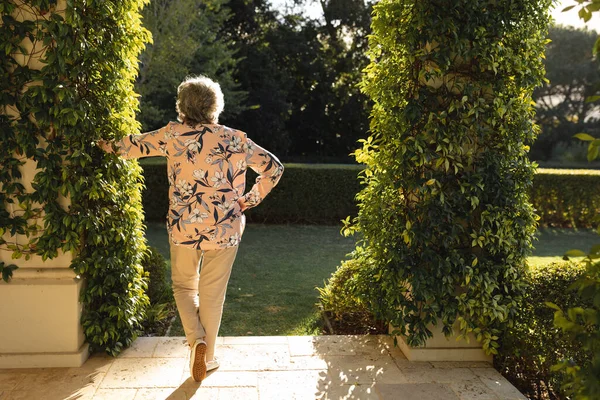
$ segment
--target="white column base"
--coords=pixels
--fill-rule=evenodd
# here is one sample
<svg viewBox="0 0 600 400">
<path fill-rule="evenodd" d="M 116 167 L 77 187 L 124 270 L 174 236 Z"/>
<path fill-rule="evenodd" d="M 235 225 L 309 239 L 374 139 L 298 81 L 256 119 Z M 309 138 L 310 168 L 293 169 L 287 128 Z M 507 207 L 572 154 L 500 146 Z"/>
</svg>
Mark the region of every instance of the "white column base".
<svg viewBox="0 0 600 400">
<path fill-rule="evenodd" d="M 444 361 L 465 362 L 474 362 L 479 361 L 488 362 L 492 362 L 493 356 L 485 354 L 481 344 L 472 336 L 469 343 L 465 340 L 457 341 L 455 337 L 446 338 L 441 329 L 434 326 L 429 327 L 434 336 L 427 340 L 425 344 L 417 347 L 409 346 L 403 336 L 396 336 L 399 347 L 409 361 L 444 362 Z M 391 325 L 388 329 L 391 333 L 394 329 Z"/>
<path fill-rule="evenodd" d="M 64 254 L 46 263 L 33 257 L 29 261 L 17 260 L 20 268 L 14 271 L 13 277 L 9 283 L 0 281 L 0 315 L 2 319 L 0 331 L 0 368 L 67 367 L 80 367 L 89 355 L 89 347 L 86 343 L 81 323 L 82 305 L 79 300 L 84 283 L 69 267 L 72 255 Z"/>
<path fill-rule="evenodd" d="M 77 352 L 73 353 L 4 353 L 0 354 L 0 368 L 36 368 L 59 367 L 79 367 L 83 365 L 89 356 L 89 346 L 86 342 Z"/>
</svg>

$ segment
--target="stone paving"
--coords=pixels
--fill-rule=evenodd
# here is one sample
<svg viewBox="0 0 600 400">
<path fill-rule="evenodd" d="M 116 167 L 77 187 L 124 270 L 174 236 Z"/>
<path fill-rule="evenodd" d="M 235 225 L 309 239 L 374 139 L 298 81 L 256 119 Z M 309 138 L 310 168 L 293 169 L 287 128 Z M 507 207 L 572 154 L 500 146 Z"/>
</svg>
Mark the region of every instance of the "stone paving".
<svg viewBox="0 0 600 400">
<path fill-rule="evenodd" d="M 388 336 L 278 336 L 274 337 L 220 337 L 216 353 L 222 364 L 218 370 L 211 372 L 200 385 L 189 378 L 189 352 L 183 338 L 140 338 L 116 359 L 103 355 L 94 355 L 80 368 L 10 369 L 0 370 L 0 400 L 56 400 L 60 399 L 129 400 L 231 399 L 248 400 L 376 399 L 381 400 L 493 400 L 526 399 L 488 363 L 476 362 L 409 362 Z"/>
</svg>

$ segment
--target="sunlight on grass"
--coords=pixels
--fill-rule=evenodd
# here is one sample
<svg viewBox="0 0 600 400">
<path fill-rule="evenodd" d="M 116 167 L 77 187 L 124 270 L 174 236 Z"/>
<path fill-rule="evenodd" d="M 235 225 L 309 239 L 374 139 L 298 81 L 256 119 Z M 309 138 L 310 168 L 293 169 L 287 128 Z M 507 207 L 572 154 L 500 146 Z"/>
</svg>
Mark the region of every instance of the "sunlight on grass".
<svg viewBox="0 0 600 400">
<path fill-rule="evenodd" d="M 553 263 L 562 262 L 564 261 L 562 257 L 538 257 L 532 256 L 527 259 L 527 264 L 532 268 L 538 267 L 543 265 L 547 265 Z M 578 259 L 573 259 L 574 261 L 578 261 Z"/>
<path fill-rule="evenodd" d="M 320 319 L 320 315 L 318 311 L 314 309 L 313 313 L 305 319 L 300 321 L 297 326 L 294 327 L 286 332 L 282 335 L 291 336 L 318 335 L 322 334 L 322 330 L 320 326 L 321 322 Z"/>
<path fill-rule="evenodd" d="M 600 237 L 594 230 L 586 229 L 575 230 L 570 229 L 543 228 L 538 231 L 534 244 L 535 248 L 532 256 L 528 258 L 527 262 L 530 267 L 534 268 L 538 266 L 559 262 L 563 262 L 563 256 L 568 250 L 579 249 L 588 252 L 591 247 L 600 242 Z M 571 258 L 571 260 L 577 262 L 582 260 L 581 256 L 576 258 Z"/>
<path fill-rule="evenodd" d="M 227 292 L 220 334 L 224 336 L 239 335 L 303 335 L 314 334 L 318 317 L 315 305 L 318 299 L 317 287 L 321 286 L 350 251 L 354 250 L 354 239 L 341 236 L 337 226 L 315 226 L 249 225 L 246 229 L 233 269 Z M 147 234 L 149 244 L 156 247 L 168 258 L 168 238 L 163 224 L 149 224 Z M 178 320 L 171 330 L 171 336 L 179 336 L 184 333 Z"/>
<path fill-rule="evenodd" d="M 320 333 L 319 316 L 316 306 L 318 294 L 315 288 L 323 286 L 325 281 L 354 247 L 354 240 L 340 235 L 338 226 L 262 225 L 249 225 L 246 229 L 233 270 L 227 293 L 220 336 L 267 335 L 312 335 Z M 600 243 L 600 237 L 592 230 L 543 229 L 538 232 L 533 255 L 527 260 L 531 268 L 554 262 L 561 262 L 563 254 L 568 250 L 576 248 L 588 251 L 593 244 Z M 149 244 L 156 247 L 168 260 L 169 254 L 168 238 L 164 224 L 154 223 L 148 225 L 147 236 Z M 171 328 L 170 336 L 184 336 L 181 324 L 178 317 Z"/>
</svg>

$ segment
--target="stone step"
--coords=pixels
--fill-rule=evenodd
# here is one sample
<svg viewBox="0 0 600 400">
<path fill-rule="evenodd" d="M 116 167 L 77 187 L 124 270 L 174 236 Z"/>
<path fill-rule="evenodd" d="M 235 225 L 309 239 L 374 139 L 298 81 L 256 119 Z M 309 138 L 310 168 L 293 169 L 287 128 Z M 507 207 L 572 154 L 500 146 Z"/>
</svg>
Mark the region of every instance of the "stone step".
<svg viewBox="0 0 600 400">
<path fill-rule="evenodd" d="M 118 400 L 179 399 L 266 399 L 289 400 L 333 399 L 390 400 L 394 399 L 443 400 L 477 400 L 526 399 L 487 362 L 409 362 L 388 336 L 357 336 L 222 337 L 218 339 L 216 354 L 222 366 L 209 374 L 202 384 L 194 382 L 189 375 L 189 350 L 183 337 L 143 337 L 136 340 L 132 346 L 116 358 L 103 355 L 94 355 L 80 368 L 0 369 L 0 400 L 33 399 L 59 400 L 68 399 Z"/>
</svg>

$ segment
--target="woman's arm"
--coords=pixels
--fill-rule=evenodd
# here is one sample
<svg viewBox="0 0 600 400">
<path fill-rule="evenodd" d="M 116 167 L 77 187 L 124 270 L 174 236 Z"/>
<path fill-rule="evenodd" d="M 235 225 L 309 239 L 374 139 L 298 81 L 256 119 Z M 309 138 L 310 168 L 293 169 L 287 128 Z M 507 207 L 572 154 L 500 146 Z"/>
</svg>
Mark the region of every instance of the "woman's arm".
<svg viewBox="0 0 600 400">
<path fill-rule="evenodd" d="M 102 140 L 98 141 L 97 145 L 105 151 L 109 153 L 115 153 L 126 159 L 130 159 L 155 156 L 165 156 L 167 143 L 165 135 L 172 127 L 172 122 L 157 130 L 141 134 L 135 134 L 127 136 L 120 140 L 113 142 Z"/>
<path fill-rule="evenodd" d="M 283 173 L 284 168 L 280 161 L 270 152 L 254 143 L 251 139 L 245 138 L 244 147 L 247 165 L 259 174 L 251 190 L 238 200 L 242 210 L 254 207 L 262 201 L 279 181 Z"/>
</svg>

